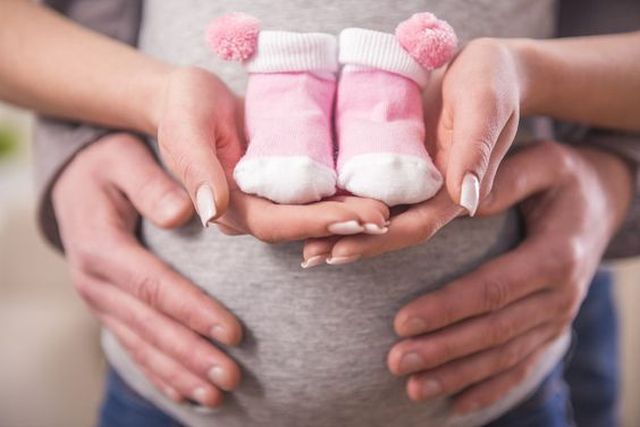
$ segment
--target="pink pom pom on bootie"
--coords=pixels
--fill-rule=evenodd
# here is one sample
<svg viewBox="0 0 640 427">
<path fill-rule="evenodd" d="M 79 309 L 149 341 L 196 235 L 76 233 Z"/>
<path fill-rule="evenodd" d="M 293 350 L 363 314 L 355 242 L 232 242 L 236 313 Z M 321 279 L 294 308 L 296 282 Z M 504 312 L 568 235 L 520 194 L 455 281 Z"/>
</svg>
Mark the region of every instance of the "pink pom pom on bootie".
<svg viewBox="0 0 640 427">
<path fill-rule="evenodd" d="M 225 60 L 243 61 L 251 57 L 254 53 L 257 47 L 258 35 L 260 31 L 260 21 L 256 18 L 250 15 L 242 13 L 232 13 L 213 20 L 208 27 L 206 35 L 207 40 L 214 52 L 221 58 Z"/>
<path fill-rule="evenodd" d="M 428 70 L 432 70 L 441 67 L 451 60 L 455 52 L 457 45 L 457 38 L 453 29 L 446 21 L 438 19 L 435 15 L 427 12 L 415 14 L 411 17 L 398 25 L 395 31 L 396 38 L 403 48 L 421 65 Z"/>
</svg>

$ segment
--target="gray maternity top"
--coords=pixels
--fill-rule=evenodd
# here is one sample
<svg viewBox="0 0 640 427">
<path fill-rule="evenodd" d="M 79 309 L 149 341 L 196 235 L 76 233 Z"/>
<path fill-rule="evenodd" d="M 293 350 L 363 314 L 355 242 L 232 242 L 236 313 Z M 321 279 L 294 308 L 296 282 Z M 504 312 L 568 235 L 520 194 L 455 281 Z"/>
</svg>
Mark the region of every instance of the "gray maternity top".
<svg viewBox="0 0 640 427">
<path fill-rule="evenodd" d="M 566 336 L 551 344 L 528 379 L 492 407 L 464 417 L 454 417 L 449 411 L 447 398 L 418 404 L 410 401 L 405 394 L 405 378 L 396 378 L 386 369 L 386 354 L 397 339 L 392 330 L 393 318 L 399 308 L 416 297 L 429 292 L 517 245 L 522 230 L 516 213 L 510 212 L 486 219 L 462 219 L 454 221 L 430 241 L 419 246 L 350 265 L 315 268 L 304 272 L 300 267 L 302 243 L 268 245 L 250 237 L 228 237 L 212 229 L 204 229 L 197 223 L 176 231 L 161 230 L 145 222 L 143 229 L 145 243 L 161 258 L 228 307 L 244 323 L 246 338 L 240 347 L 227 350 L 243 367 L 243 382 L 237 391 L 228 395 L 222 408 L 212 414 L 200 414 L 188 406 L 175 404 L 156 391 L 113 338 L 105 333 L 104 346 L 110 362 L 132 387 L 172 416 L 189 426 L 399 426 L 475 426 L 496 418 L 530 394 L 566 352 Z M 345 27 L 355 26 L 391 32 L 398 23 L 417 11 L 430 11 L 451 22 L 463 42 L 481 36 L 546 38 L 553 34 L 556 2 L 552 0 L 334 0 L 316 1 L 294 0 L 184 0 L 180 1 L 148 0 L 145 5 L 139 45 L 144 52 L 175 64 L 203 66 L 219 75 L 237 92 L 242 92 L 247 79 L 240 65 L 217 60 L 205 44 L 203 35 L 209 19 L 231 11 L 241 11 L 260 17 L 265 29 L 338 33 Z M 544 123 L 523 122 L 518 138 L 519 142 L 549 136 Z"/>
</svg>

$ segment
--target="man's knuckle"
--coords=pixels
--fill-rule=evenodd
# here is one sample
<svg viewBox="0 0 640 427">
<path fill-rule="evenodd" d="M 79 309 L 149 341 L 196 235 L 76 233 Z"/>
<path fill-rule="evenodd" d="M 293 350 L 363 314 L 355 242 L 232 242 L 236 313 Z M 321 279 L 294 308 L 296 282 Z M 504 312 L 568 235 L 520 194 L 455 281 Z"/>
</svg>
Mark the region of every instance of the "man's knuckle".
<svg viewBox="0 0 640 427">
<path fill-rule="evenodd" d="M 508 300 L 508 284 L 503 280 L 497 277 L 493 276 L 485 279 L 481 282 L 482 297 L 486 311 L 493 312 L 505 306 Z"/>
<path fill-rule="evenodd" d="M 140 275 L 133 277 L 131 282 L 135 295 L 142 301 L 153 307 L 157 307 L 161 304 L 162 287 L 160 281 L 155 277 L 147 275 Z"/>
</svg>

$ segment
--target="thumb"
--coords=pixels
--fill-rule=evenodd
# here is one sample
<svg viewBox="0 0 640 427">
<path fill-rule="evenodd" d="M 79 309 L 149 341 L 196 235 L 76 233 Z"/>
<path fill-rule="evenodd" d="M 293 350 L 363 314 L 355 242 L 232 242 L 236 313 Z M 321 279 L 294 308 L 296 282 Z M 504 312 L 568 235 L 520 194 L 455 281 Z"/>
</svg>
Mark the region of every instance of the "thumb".
<svg viewBox="0 0 640 427">
<path fill-rule="evenodd" d="M 223 83 L 204 70 L 192 68 L 180 71 L 168 85 L 165 109 L 158 128 L 158 144 L 161 156 L 169 168 L 184 185 L 195 207 L 203 225 L 206 226 L 226 212 L 229 202 L 229 191 L 224 168 L 217 150 L 229 145 L 239 145 L 235 117 L 235 100 Z"/>
<path fill-rule="evenodd" d="M 515 205 L 536 194 L 543 192 L 560 184 L 562 175 L 567 169 L 566 165 L 570 163 L 569 152 L 557 143 L 549 141 L 543 141 L 522 149 L 507 158 L 501 166 L 496 176 L 492 191 L 482 202 L 478 212 L 482 216 L 487 216 L 499 213 Z"/>
<path fill-rule="evenodd" d="M 459 104 L 453 110 L 452 129 L 446 176 L 446 188 L 452 200 L 467 210 L 470 216 L 475 215 L 481 199 L 490 192 L 497 167 L 509 148 L 517 130 L 518 117 L 516 113 L 509 115 L 502 112 L 496 102 L 495 98 L 487 99 L 480 97 L 473 97 Z"/>
<path fill-rule="evenodd" d="M 160 227 L 169 228 L 180 226 L 190 219 L 193 214 L 193 206 L 186 191 L 160 166 L 144 143 L 132 135 L 124 134 L 117 134 L 106 138 L 114 139 L 117 144 L 118 161 L 111 164 L 111 168 L 106 173 L 108 181 L 126 196 L 140 214 Z"/>
</svg>

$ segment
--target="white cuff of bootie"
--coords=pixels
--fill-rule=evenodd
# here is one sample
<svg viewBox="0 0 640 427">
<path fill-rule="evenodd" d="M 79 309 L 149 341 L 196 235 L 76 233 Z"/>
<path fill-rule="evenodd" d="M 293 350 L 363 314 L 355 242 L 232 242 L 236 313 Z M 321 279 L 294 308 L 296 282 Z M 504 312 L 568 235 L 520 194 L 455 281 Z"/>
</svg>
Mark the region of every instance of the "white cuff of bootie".
<svg viewBox="0 0 640 427">
<path fill-rule="evenodd" d="M 347 65 L 357 65 L 375 68 L 400 75 L 410 79 L 423 88 L 427 83 L 430 73 L 411 57 L 409 53 L 402 47 L 393 34 L 358 28 L 348 28 L 341 32 L 339 38 L 339 63 Z"/>
<path fill-rule="evenodd" d="M 333 35 L 322 33 L 301 33 L 278 31 L 261 31 L 258 38 L 257 52 L 245 64 L 249 73 L 266 73 L 311 71 L 317 73 L 337 73 L 338 68 L 337 53 L 337 38 Z"/>
</svg>

